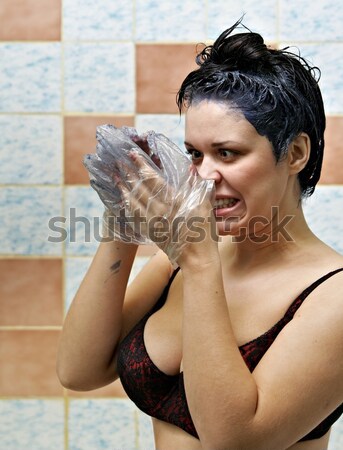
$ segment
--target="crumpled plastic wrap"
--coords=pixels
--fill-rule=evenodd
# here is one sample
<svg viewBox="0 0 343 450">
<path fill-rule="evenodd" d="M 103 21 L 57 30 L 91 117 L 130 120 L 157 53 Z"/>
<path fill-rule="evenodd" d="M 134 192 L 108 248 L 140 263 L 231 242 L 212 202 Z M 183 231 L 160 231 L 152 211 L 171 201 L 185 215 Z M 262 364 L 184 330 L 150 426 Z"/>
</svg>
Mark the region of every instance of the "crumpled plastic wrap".
<svg viewBox="0 0 343 450">
<path fill-rule="evenodd" d="M 112 238 L 137 244 L 149 244 L 154 243 L 167 254 L 171 262 L 175 262 L 188 242 L 191 229 L 190 225 L 194 222 L 194 208 L 207 199 L 213 200 L 214 185 L 213 180 L 204 180 L 192 168 L 191 162 L 184 152 L 164 135 L 150 131 L 140 136 L 135 129 L 130 127 L 118 128 L 112 125 L 97 126 L 96 136 L 97 140 L 96 153 L 85 155 L 84 164 L 89 173 L 91 186 L 96 190 L 105 207 L 104 220 L 104 229 L 111 232 Z"/>
</svg>

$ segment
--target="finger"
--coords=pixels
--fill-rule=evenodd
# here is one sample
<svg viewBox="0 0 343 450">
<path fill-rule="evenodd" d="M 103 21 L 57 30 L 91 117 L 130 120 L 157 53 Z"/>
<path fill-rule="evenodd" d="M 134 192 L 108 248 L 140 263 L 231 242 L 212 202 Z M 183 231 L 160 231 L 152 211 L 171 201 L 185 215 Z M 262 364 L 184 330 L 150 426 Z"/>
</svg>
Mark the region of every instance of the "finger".
<svg viewBox="0 0 343 450">
<path fill-rule="evenodd" d="M 147 178 L 148 177 L 162 176 L 161 172 L 149 156 L 144 153 L 136 151 L 137 150 L 132 150 L 129 152 L 129 156 L 131 160 L 142 174 L 145 174 Z"/>
<path fill-rule="evenodd" d="M 155 195 L 155 193 L 160 191 L 165 185 L 166 181 L 161 172 L 151 159 L 142 155 L 137 152 L 130 152 L 130 157 L 135 165 L 137 172 L 142 183 L 149 190 L 151 195 Z"/>
<path fill-rule="evenodd" d="M 149 157 L 151 153 L 151 151 L 148 141 L 146 136 L 137 136 L 139 135 L 132 137 L 133 142 L 135 142 Z"/>
</svg>

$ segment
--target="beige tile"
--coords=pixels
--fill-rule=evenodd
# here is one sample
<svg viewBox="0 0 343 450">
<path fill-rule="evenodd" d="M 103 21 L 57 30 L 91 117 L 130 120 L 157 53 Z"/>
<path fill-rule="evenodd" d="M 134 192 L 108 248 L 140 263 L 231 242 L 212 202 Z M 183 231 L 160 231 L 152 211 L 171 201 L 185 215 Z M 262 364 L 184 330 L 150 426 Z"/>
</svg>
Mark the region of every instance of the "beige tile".
<svg viewBox="0 0 343 450">
<path fill-rule="evenodd" d="M 54 326 L 62 324 L 63 316 L 62 279 L 62 259 L 2 259 L 0 262 L 0 325 L 11 326 Z"/>
<path fill-rule="evenodd" d="M 327 117 L 327 127 L 325 133 L 325 146 L 323 163 L 321 177 L 319 183 L 324 184 L 343 184 L 343 149 L 342 145 L 343 139 L 343 117 L 335 116 Z"/>
<path fill-rule="evenodd" d="M 57 41 L 61 39 L 61 0 L 1 0 L 0 15 L 0 40 L 14 40 L 18 41 L 22 40 L 45 41 Z"/>
<path fill-rule="evenodd" d="M 113 124 L 118 127 L 125 126 L 134 126 L 134 116 L 93 116 L 89 117 L 81 116 L 75 116 L 71 117 L 65 117 L 64 122 L 64 137 L 65 159 L 65 184 L 89 184 L 89 178 L 88 173 L 84 167 L 82 162 L 85 154 L 95 152 L 96 140 L 96 126 L 104 124 Z"/>
<path fill-rule="evenodd" d="M 176 104 L 176 95 L 184 78 L 189 72 L 197 67 L 195 63 L 196 49 L 196 44 L 163 44 L 159 45 L 155 44 L 138 44 L 136 47 L 136 96 L 137 102 L 136 109 L 138 113 L 177 113 L 178 111 Z"/>
<path fill-rule="evenodd" d="M 60 384 L 56 374 L 56 353 L 59 334 L 59 331 L 35 331 L 13 330 L 8 331 L 0 330 L 0 364 L 1 368 L 0 373 L 0 396 L 18 396 L 22 397 L 31 396 L 59 396 L 63 394 L 63 389 Z"/>
</svg>

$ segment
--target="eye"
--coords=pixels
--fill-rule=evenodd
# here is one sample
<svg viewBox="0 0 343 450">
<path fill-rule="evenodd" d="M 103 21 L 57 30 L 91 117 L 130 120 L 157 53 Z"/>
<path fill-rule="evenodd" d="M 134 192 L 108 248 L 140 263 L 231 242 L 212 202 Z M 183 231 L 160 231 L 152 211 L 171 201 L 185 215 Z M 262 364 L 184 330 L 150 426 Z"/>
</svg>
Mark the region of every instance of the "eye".
<svg viewBox="0 0 343 450">
<path fill-rule="evenodd" d="M 193 162 L 200 160 L 202 157 L 202 153 L 199 151 L 194 149 L 186 148 L 187 153 L 190 155 Z"/>
<path fill-rule="evenodd" d="M 219 153 L 222 158 L 225 159 L 230 159 L 234 158 L 237 154 L 238 153 L 232 150 L 224 149 L 219 149 Z"/>
</svg>

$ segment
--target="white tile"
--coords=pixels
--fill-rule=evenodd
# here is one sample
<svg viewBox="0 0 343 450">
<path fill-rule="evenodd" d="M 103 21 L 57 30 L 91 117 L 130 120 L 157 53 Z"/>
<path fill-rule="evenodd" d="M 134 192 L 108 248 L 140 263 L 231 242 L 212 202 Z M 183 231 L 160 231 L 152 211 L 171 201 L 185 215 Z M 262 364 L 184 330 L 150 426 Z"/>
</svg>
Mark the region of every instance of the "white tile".
<svg viewBox="0 0 343 450">
<path fill-rule="evenodd" d="M 71 400 L 69 410 L 69 450 L 136 450 L 136 438 L 135 420 L 134 416 L 135 412 L 135 406 L 130 400 L 114 399 L 103 399 L 89 400 L 84 399 L 80 400 Z"/>
<path fill-rule="evenodd" d="M 285 40 L 316 41 L 338 41 L 343 39 L 343 11 L 342 6 L 339 1 L 326 0 L 322 0 L 315 2 L 311 0 L 280 0 L 280 39 Z"/>
<path fill-rule="evenodd" d="M 299 54 L 307 60 L 311 66 L 315 66 L 319 68 L 321 73 L 319 84 L 322 94 L 326 113 L 331 115 L 343 113 L 343 92 L 342 88 L 343 82 L 343 45 L 339 43 L 333 43 L 311 44 L 295 42 L 286 43 L 282 42 L 279 48 L 290 47 L 289 50 L 296 54 Z"/>
<path fill-rule="evenodd" d="M 132 43 L 102 43 L 76 44 L 66 43 L 65 47 L 64 84 L 64 103 L 66 111 L 87 112 L 98 112 L 125 113 L 132 114 L 134 110 L 134 51 Z"/>
<path fill-rule="evenodd" d="M 328 450 L 342 450 L 343 448 L 343 418 L 341 415 L 341 418 L 332 426 Z"/>
<path fill-rule="evenodd" d="M 160 41 L 183 42 L 195 42 L 204 40 L 206 35 L 205 30 L 205 21 L 206 15 L 205 0 L 165 0 L 161 1 L 155 0 L 136 0 L 136 18 L 135 37 L 137 41 L 148 42 Z"/>
<path fill-rule="evenodd" d="M 62 180 L 62 125 L 61 118 L 57 116 L 44 116 L 4 115 L 0 117 L 0 158 L 1 162 L 0 169 L 0 179 L 2 183 L 23 184 L 60 184 Z"/>
<path fill-rule="evenodd" d="M 222 32 L 230 27 L 244 15 L 243 23 L 252 31 L 261 34 L 266 41 L 274 41 L 277 37 L 277 23 L 276 18 L 277 10 L 275 0 L 262 0 L 258 2 L 254 0 L 242 0 L 238 2 L 234 0 L 212 0 L 208 2 L 208 39 L 213 40 L 217 38 Z M 246 30 L 239 28 L 236 32 L 246 32 Z"/>
<path fill-rule="evenodd" d="M 337 251 L 343 254 L 343 210 L 342 206 L 343 202 L 343 186 L 329 186 L 319 185 L 312 196 L 304 201 L 304 213 L 311 229 L 319 238 Z"/>
<path fill-rule="evenodd" d="M 48 238 L 56 235 L 51 228 L 51 224 L 57 217 L 61 217 L 62 211 L 62 202 L 61 189 L 53 187 L 40 188 L 30 187 L 11 187 L 9 188 L 0 188 L 0 253 L 4 253 L 26 255 L 52 255 L 61 256 L 62 252 L 62 242 L 53 242 Z"/>
<path fill-rule="evenodd" d="M 5 112 L 57 112 L 61 110 L 61 48 L 60 43 L 12 43 L 10 44 L 0 44 L 0 65 L 1 69 L 0 86 L 0 111 Z"/>
<path fill-rule="evenodd" d="M 33 400 L 0 400 L 0 422 L 1 450 L 22 450 L 26 449 L 39 450 L 64 450 L 64 405 L 63 400 Z"/>
<path fill-rule="evenodd" d="M 155 448 L 153 430 L 151 417 L 150 417 L 139 410 L 137 410 L 138 416 L 139 434 L 138 432 L 139 438 L 139 450 L 151 450 Z"/>
<path fill-rule="evenodd" d="M 64 40 L 75 40 L 79 41 L 86 40 L 91 40 L 95 41 L 104 40 L 128 40 L 132 38 L 133 20 L 133 0 L 103 0 L 100 2 L 94 2 L 94 0 L 63 0 L 63 36 Z"/>
</svg>

